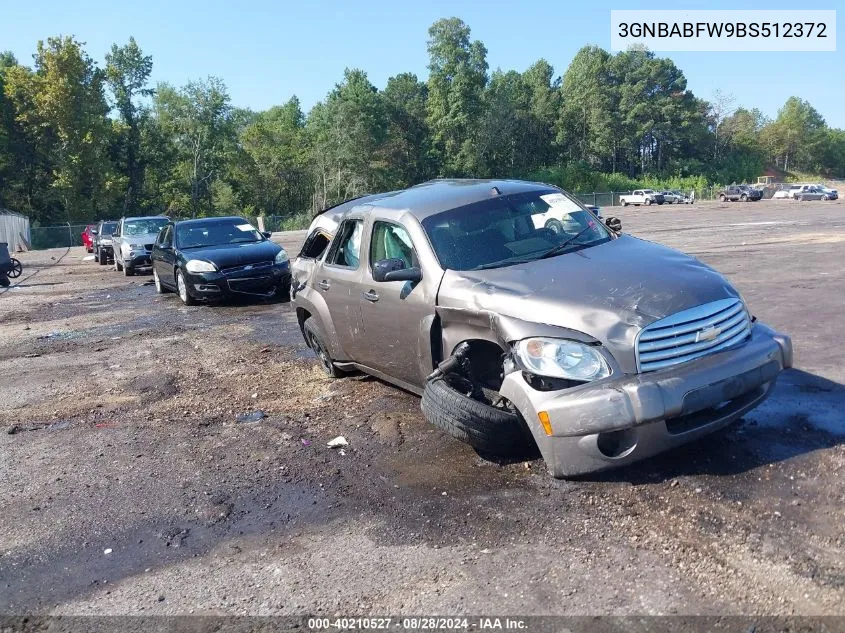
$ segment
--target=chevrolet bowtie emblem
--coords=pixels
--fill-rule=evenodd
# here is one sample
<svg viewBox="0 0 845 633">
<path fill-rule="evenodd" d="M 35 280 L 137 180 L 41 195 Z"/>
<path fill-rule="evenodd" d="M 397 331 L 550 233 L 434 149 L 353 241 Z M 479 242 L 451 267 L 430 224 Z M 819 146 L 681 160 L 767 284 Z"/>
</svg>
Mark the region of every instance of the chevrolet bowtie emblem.
<svg viewBox="0 0 845 633">
<path fill-rule="evenodd" d="M 715 339 L 722 331 L 720 328 L 713 326 L 709 326 L 699 331 L 696 334 L 695 342 L 708 341 Z"/>
</svg>

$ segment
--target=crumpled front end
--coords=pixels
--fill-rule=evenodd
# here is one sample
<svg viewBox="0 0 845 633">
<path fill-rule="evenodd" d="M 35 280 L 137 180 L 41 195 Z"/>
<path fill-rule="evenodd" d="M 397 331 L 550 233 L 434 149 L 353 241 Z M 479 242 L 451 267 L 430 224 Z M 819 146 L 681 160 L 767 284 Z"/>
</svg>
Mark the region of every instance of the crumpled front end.
<svg viewBox="0 0 845 633">
<path fill-rule="evenodd" d="M 751 329 L 750 338 L 741 345 L 660 370 L 635 374 L 617 373 L 605 379 L 557 391 L 540 391 L 531 386 L 521 370 L 505 375 L 500 394 L 513 403 L 526 421 L 550 470 L 555 477 L 563 477 L 607 469 L 640 460 L 705 435 L 725 426 L 757 406 L 769 395 L 779 372 L 793 365 L 791 339 L 757 322 Z"/>
</svg>

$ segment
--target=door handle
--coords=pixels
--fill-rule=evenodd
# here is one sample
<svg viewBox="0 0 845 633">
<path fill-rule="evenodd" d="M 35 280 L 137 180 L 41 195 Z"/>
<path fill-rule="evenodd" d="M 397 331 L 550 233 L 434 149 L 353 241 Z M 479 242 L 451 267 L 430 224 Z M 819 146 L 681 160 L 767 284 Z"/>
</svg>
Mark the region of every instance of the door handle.
<svg viewBox="0 0 845 633">
<path fill-rule="evenodd" d="M 322 280 L 318 282 L 318 286 L 322 289 L 327 291 L 330 287 L 330 283 L 326 280 Z"/>
<path fill-rule="evenodd" d="M 370 290 L 366 292 L 362 292 L 362 297 L 366 300 L 371 302 L 375 302 L 379 300 L 379 296 L 374 290 Z"/>
</svg>

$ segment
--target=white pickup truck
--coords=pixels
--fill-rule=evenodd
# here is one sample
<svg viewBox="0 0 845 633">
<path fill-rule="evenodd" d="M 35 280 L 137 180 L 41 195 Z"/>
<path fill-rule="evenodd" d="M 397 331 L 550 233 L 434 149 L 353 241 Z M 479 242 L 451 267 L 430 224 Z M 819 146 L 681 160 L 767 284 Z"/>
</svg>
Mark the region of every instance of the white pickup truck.
<svg viewBox="0 0 845 633">
<path fill-rule="evenodd" d="M 664 201 L 663 195 L 651 189 L 642 189 L 640 190 L 635 190 L 630 194 L 622 195 L 619 199 L 622 206 L 635 205 L 646 205 L 657 204 L 662 205 Z"/>
</svg>

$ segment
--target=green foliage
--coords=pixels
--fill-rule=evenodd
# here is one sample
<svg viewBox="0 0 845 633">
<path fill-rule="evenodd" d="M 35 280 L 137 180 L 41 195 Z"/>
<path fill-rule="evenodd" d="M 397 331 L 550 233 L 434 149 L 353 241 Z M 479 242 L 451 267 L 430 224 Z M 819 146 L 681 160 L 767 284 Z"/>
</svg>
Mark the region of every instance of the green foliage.
<svg viewBox="0 0 845 633">
<path fill-rule="evenodd" d="M 279 228 L 302 228 L 317 210 L 356 195 L 405 187 L 439 176 L 527 178 L 553 183 L 575 192 L 623 191 L 644 187 L 702 190 L 713 183 L 751 182 L 772 163 L 782 170 L 845 177 L 845 131 L 832 129 L 808 102 L 792 96 L 771 122 L 756 109 L 734 108 L 732 96 L 717 93 L 710 104 L 689 92 L 683 72 L 670 60 L 636 48 L 613 55 L 595 46 L 582 47 L 561 76 L 542 58 L 522 72 L 498 69 L 488 75 L 487 50 L 459 18 L 437 20 L 428 31 L 429 76 L 424 81 L 410 73 L 396 74 L 379 90 L 361 69 L 347 69 L 339 83 L 306 114 L 295 96 L 261 113 L 233 107 L 223 80 L 212 77 L 180 87 L 149 84 L 154 62 L 131 37 L 125 45 L 112 45 L 101 68 L 86 54 L 82 43 L 67 37 L 39 42 L 32 67 L 21 65 L 10 53 L 0 53 L 0 205 L 27 213 L 39 224 L 119 216 L 124 213 L 168 213 L 176 217 L 235 213 L 268 216 Z"/>
</svg>

